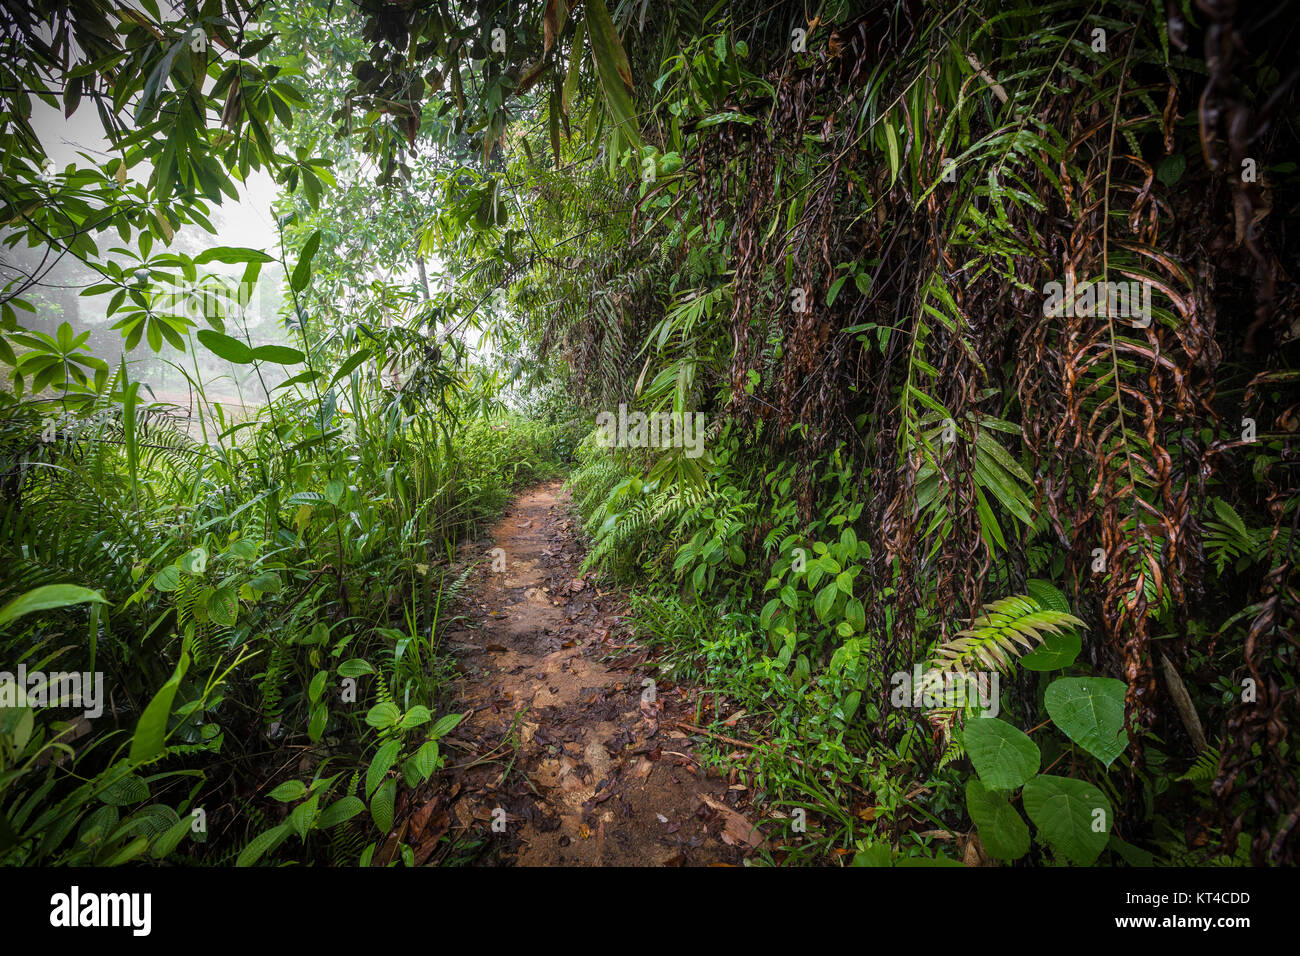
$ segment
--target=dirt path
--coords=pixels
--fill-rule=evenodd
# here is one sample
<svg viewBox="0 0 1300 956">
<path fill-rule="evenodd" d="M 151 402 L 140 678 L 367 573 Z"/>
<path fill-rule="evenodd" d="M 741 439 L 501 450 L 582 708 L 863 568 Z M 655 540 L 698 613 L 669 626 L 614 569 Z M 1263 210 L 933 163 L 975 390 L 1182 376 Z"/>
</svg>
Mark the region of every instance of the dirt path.
<svg viewBox="0 0 1300 956">
<path fill-rule="evenodd" d="M 651 695 L 645 649 L 631 645 L 622 595 L 600 591 L 577 573 L 583 554 L 560 481 L 534 487 L 515 501 L 486 541 L 475 542 L 473 556 L 483 556 L 453 613 L 464 616 L 446 632 L 445 644 L 458 659 L 462 673 L 455 712 L 472 712 L 445 742 L 451 773 L 443 791 L 413 814 L 452 834 L 453 860 L 502 865 L 660 866 L 738 863 L 759 837 L 728 802 L 728 781 L 708 774 L 692 753 L 692 740 L 672 723 L 692 718 L 687 691 L 660 680 Z"/>
</svg>

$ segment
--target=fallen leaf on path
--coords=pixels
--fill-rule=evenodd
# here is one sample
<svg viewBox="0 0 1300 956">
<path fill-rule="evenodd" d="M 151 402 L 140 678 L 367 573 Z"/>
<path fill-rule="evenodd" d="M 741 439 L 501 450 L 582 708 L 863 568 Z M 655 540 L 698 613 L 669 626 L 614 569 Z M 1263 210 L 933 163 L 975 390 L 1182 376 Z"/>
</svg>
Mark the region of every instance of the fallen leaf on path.
<svg viewBox="0 0 1300 956">
<path fill-rule="evenodd" d="M 431 801 L 423 806 L 412 815 L 410 823 L 409 832 L 412 840 L 417 840 L 422 834 L 435 807 L 435 802 Z"/>
<path fill-rule="evenodd" d="M 754 847 L 761 846 L 765 839 L 761 831 L 742 814 L 705 794 L 700 794 L 701 799 L 711 808 L 722 814 L 725 822 L 721 840 L 729 845 L 745 844 Z"/>
<path fill-rule="evenodd" d="M 640 710 L 642 716 L 648 724 L 648 736 L 654 736 L 657 731 L 658 721 L 658 714 L 662 707 L 661 703 L 657 701 L 652 702 L 642 699 L 639 704 Z"/>
<path fill-rule="evenodd" d="M 938 829 L 924 830 L 917 835 L 923 838 L 927 837 L 947 841 L 955 840 L 955 835 L 946 830 Z"/>
</svg>

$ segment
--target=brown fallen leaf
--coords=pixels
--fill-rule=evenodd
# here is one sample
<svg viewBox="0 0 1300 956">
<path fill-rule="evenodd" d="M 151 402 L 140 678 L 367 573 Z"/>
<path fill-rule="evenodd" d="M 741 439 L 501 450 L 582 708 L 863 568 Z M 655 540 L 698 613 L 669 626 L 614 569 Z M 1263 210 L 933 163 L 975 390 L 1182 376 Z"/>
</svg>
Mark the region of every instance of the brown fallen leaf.
<svg viewBox="0 0 1300 956">
<path fill-rule="evenodd" d="M 370 864 L 374 867 L 384 867 L 398 855 L 400 846 L 407 829 L 407 821 L 403 821 L 393 832 L 388 835 L 384 843 L 374 855 Z"/>
<path fill-rule="evenodd" d="M 412 815 L 408 832 L 412 841 L 418 840 L 422 834 L 435 808 L 435 801 L 430 801 L 424 805 Z"/>
<path fill-rule="evenodd" d="M 917 835 L 923 838 L 928 837 L 945 841 L 951 841 L 955 839 L 955 835 L 946 830 L 938 829 L 929 829 L 931 830 L 922 831 Z"/>
<path fill-rule="evenodd" d="M 702 801 L 723 816 L 725 822 L 721 838 L 728 845 L 744 844 L 753 847 L 761 846 L 765 840 L 763 833 L 743 815 L 706 794 L 699 794 Z"/>
<path fill-rule="evenodd" d="M 656 734 L 658 725 L 658 714 L 662 708 L 662 703 L 658 701 L 649 701 L 642 699 L 639 705 L 640 711 L 648 726 L 648 736 L 652 737 Z"/>
<path fill-rule="evenodd" d="M 438 843 L 450 828 L 451 818 L 446 809 L 440 809 L 431 816 L 422 838 L 414 854 L 414 861 L 416 866 L 422 866 L 434 852 Z"/>
</svg>

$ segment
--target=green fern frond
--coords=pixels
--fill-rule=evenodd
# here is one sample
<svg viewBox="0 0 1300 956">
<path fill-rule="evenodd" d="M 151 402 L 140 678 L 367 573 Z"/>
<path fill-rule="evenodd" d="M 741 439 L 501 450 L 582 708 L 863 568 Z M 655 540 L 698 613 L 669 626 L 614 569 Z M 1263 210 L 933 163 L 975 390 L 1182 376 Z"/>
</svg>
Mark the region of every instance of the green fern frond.
<svg viewBox="0 0 1300 956">
<path fill-rule="evenodd" d="M 1220 758 L 1219 748 L 1209 747 L 1199 753 L 1193 765 L 1183 774 L 1176 779 L 1180 782 L 1190 782 L 1201 785 L 1208 785 L 1217 775 Z"/>
<path fill-rule="evenodd" d="M 971 625 L 937 648 L 929 670 L 936 672 L 954 671 L 964 673 L 973 666 L 980 666 L 1010 674 L 1016 659 L 1042 642 L 1048 634 L 1060 633 L 1062 627 L 1087 627 L 1082 620 L 1066 612 L 1043 609 L 1028 596 L 1018 595 L 1005 598 L 984 606 L 984 612 L 972 621 Z"/>
</svg>

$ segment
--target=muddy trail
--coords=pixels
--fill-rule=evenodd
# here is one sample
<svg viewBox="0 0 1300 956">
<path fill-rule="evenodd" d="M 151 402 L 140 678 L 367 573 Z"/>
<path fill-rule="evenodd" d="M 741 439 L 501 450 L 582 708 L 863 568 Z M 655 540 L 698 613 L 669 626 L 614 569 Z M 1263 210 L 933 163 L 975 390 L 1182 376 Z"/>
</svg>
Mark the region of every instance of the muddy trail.
<svg viewBox="0 0 1300 956">
<path fill-rule="evenodd" d="M 661 678 L 647 650 L 633 643 L 624 597 L 577 573 L 584 553 L 561 481 L 533 487 L 516 499 L 486 539 L 475 540 L 464 561 L 480 560 L 457 599 L 442 645 L 459 662 L 453 711 L 467 716 L 442 742 L 449 770 L 437 776 L 436 790 L 398 806 L 398 825 L 385 851 L 400 840 L 415 849 L 415 862 L 515 866 L 662 866 L 738 864 L 762 842 L 762 834 L 749 823 L 754 813 L 735 809 L 744 799 L 744 788 L 708 772 L 693 751 L 700 736 L 678 726 L 693 719 L 697 702 L 689 690 Z"/>
</svg>

